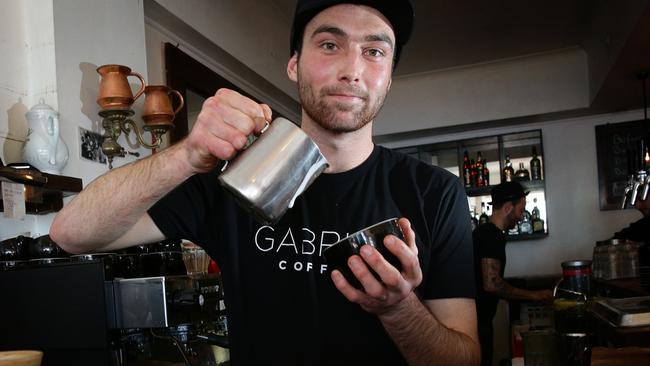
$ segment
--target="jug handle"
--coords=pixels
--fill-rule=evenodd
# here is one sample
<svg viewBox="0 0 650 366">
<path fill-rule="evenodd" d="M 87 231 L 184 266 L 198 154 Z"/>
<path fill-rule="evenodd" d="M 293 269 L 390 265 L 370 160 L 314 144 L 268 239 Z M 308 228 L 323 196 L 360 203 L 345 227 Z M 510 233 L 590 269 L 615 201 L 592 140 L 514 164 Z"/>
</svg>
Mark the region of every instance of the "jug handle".
<svg viewBox="0 0 650 366">
<path fill-rule="evenodd" d="M 174 112 L 174 116 L 183 108 L 184 104 L 184 99 L 181 93 L 176 90 L 170 90 L 169 94 L 173 94 L 177 96 L 180 102 L 180 104 Z"/>
<path fill-rule="evenodd" d="M 265 121 L 265 127 L 260 131 L 260 135 L 264 133 L 270 126 L 270 123 L 267 121 Z M 225 160 L 224 166 L 222 167 L 220 171 L 223 172 L 227 167 L 229 163 L 229 160 Z M 244 150 L 246 148 L 245 146 Z"/>
<path fill-rule="evenodd" d="M 559 287 L 559 285 L 563 282 L 563 278 L 560 278 L 556 283 L 553 289 L 553 297 L 556 298 L 557 291 Z"/>
<path fill-rule="evenodd" d="M 575 295 L 581 296 L 584 300 L 586 303 L 587 299 L 587 295 L 581 292 L 564 289 L 559 288 L 559 285 L 563 282 L 564 278 L 560 278 L 554 287 L 553 292 L 553 297 L 556 298 L 556 295 L 558 290 Z"/>
<path fill-rule="evenodd" d="M 49 160 L 49 164 L 56 165 L 56 157 L 58 141 L 59 129 L 59 124 L 58 117 L 54 116 L 50 116 L 48 120 L 49 120 L 48 132 L 50 135 L 50 142 L 51 146 Z"/>
<path fill-rule="evenodd" d="M 136 72 L 132 72 L 128 75 L 130 76 L 134 76 L 138 78 L 141 82 L 141 84 L 140 88 L 133 98 L 134 101 L 138 99 L 142 94 L 144 92 L 146 84 L 144 79 L 142 75 Z"/>
</svg>

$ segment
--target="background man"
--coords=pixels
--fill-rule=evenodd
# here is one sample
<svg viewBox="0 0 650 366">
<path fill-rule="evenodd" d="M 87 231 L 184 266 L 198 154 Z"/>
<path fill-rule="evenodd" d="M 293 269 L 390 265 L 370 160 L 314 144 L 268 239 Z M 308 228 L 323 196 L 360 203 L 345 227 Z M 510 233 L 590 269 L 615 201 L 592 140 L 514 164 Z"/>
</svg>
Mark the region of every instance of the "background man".
<svg viewBox="0 0 650 366">
<path fill-rule="evenodd" d="M 553 298 L 552 290 L 531 291 L 514 287 L 508 284 L 503 278 L 506 262 L 506 255 L 505 251 L 506 239 L 505 231 L 512 228 L 522 219 L 525 208 L 527 193 L 518 182 L 506 182 L 493 187 L 491 193 L 493 212 L 488 222 L 481 225 L 473 232 L 475 259 L 475 272 L 477 287 L 477 296 L 476 301 L 481 352 L 482 366 L 492 365 L 493 349 L 493 330 L 492 321 L 494 317 L 499 299 L 512 299 L 550 302 Z"/>
<path fill-rule="evenodd" d="M 637 242 L 643 242 L 650 243 L 650 195 L 649 193 L 645 200 L 637 199 L 634 206 L 643 216 L 642 218 L 631 224 L 629 226 L 614 234 L 614 238 L 619 239 L 624 239 Z"/>
<path fill-rule="evenodd" d="M 278 223 L 272 226 L 258 224 L 217 182 L 219 160 L 229 160 L 245 145 L 248 135 L 259 132 L 271 118 L 271 109 L 230 90 L 220 90 L 206 101 L 188 138 L 155 155 L 106 174 L 92 183 L 57 215 L 50 231 L 51 237 L 69 252 L 108 250 L 170 238 L 184 238 L 201 245 L 219 265 L 224 283 L 233 364 L 338 365 L 354 364 L 391 365 L 477 365 L 479 356 L 475 313 L 471 238 L 466 197 L 457 176 L 372 144 L 372 124 L 390 88 L 392 71 L 412 29 L 413 11 L 409 1 L 372 1 L 298 0 L 292 29 L 291 54 L 287 68 L 288 77 L 297 83 L 302 106 L 301 128 L 315 141 L 331 166 L 313 182 Z M 362 246 L 361 255 L 349 258 L 348 265 L 364 289 L 356 289 L 337 271 L 319 271 L 325 265 L 321 251 L 349 233 L 391 217 L 399 217 L 406 241 L 390 236 L 384 241 L 388 249 L 400 259 L 402 270 L 397 270 L 370 246 Z"/>
</svg>

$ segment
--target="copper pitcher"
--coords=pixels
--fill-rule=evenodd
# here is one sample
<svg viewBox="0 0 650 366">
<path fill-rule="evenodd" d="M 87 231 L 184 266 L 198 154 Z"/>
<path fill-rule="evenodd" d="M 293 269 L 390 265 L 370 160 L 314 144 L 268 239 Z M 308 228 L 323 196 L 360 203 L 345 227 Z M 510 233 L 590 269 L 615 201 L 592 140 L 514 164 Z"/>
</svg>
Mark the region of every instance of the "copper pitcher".
<svg viewBox="0 0 650 366">
<path fill-rule="evenodd" d="M 129 109 L 136 99 L 141 96 L 145 89 L 145 81 L 142 75 L 132 71 L 128 66 L 114 65 L 104 65 L 96 68 L 101 77 L 97 102 L 102 110 L 108 110 L 115 109 L 122 110 Z M 134 96 L 128 81 L 128 76 L 135 76 L 140 80 L 141 86 Z"/>
<path fill-rule="evenodd" d="M 149 85 L 144 90 L 145 96 L 145 100 L 142 114 L 142 118 L 147 125 L 171 125 L 176 115 L 184 106 L 184 99 L 180 92 L 171 89 L 164 85 Z M 174 110 L 173 110 L 171 96 L 174 95 L 178 98 L 180 105 Z"/>
</svg>

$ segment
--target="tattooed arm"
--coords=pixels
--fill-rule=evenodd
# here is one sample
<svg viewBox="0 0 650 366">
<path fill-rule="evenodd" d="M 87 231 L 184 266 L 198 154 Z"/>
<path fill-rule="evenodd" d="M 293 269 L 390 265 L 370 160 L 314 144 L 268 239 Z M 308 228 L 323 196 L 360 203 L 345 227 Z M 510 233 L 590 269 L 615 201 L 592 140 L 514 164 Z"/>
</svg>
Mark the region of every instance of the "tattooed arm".
<svg viewBox="0 0 650 366">
<path fill-rule="evenodd" d="M 526 300 L 550 302 L 553 299 L 552 290 L 544 290 L 534 291 L 517 288 L 507 283 L 501 276 L 501 269 L 502 265 L 499 260 L 492 258 L 481 258 L 483 281 L 483 287 L 485 291 L 496 295 L 503 299 L 512 300 Z"/>
</svg>

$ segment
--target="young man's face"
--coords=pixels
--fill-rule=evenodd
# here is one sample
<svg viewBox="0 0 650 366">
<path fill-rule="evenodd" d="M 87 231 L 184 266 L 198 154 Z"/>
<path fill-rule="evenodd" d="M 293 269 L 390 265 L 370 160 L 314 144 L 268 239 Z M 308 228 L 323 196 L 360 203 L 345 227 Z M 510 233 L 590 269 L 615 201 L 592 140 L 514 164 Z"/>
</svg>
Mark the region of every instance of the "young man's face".
<svg viewBox="0 0 650 366">
<path fill-rule="evenodd" d="M 374 119 L 382 105 L 391 83 L 392 63 L 395 44 L 395 35 L 389 23 L 381 13 L 371 7 L 346 4 L 341 4 L 326 9 L 314 17 L 305 28 L 300 56 L 295 55 L 289 60 L 288 73 L 292 80 L 297 81 L 303 110 L 309 118 L 326 130 L 339 133 L 356 131 Z"/>
</svg>

